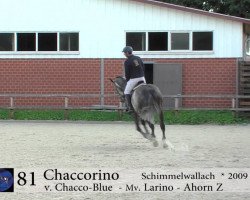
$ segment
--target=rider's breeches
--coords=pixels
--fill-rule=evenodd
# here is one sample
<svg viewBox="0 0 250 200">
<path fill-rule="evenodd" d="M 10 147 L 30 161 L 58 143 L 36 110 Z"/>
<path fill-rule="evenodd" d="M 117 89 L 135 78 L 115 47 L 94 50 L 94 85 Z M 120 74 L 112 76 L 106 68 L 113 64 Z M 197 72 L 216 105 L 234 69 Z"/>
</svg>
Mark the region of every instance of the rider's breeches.
<svg viewBox="0 0 250 200">
<path fill-rule="evenodd" d="M 139 77 L 141 78 L 136 78 L 130 79 L 127 83 L 124 93 L 126 96 L 126 94 L 130 94 L 133 89 L 138 83 L 139 81 L 143 81 L 145 84 L 146 82 L 144 77 Z"/>
</svg>

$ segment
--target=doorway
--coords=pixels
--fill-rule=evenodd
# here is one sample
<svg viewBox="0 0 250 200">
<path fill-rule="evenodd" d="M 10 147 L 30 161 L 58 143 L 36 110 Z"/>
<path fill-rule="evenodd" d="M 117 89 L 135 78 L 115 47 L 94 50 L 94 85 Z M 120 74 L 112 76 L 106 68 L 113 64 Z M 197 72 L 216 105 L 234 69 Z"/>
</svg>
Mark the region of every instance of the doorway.
<svg viewBox="0 0 250 200">
<path fill-rule="evenodd" d="M 153 68 L 154 64 L 152 63 L 144 63 L 144 68 L 145 66 L 144 70 L 146 82 L 148 84 L 153 84 Z"/>
<path fill-rule="evenodd" d="M 156 85 L 160 90 L 162 92 L 163 96 L 170 95 L 177 95 L 182 94 L 182 64 L 174 63 L 145 63 L 145 78 L 147 83 Z M 174 108 L 175 104 L 174 99 L 172 98 L 164 98 L 164 100 L 163 104 L 164 108 Z M 180 103 L 181 105 L 181 100 Z"/>
</svg>

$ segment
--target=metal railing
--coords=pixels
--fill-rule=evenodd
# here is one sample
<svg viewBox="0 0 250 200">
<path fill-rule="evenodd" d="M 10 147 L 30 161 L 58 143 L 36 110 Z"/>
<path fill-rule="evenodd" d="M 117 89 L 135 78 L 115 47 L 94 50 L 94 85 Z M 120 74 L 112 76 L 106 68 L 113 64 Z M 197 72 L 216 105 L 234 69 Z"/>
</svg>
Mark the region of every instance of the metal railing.
<svg viewBox="0 0 250 200">
<path fill-rule="evenodd" d="M 57 110 L 61 109 L 64 110 L 64 119 L 68 119 L 69 117 L 68 111 L 71 110 L 75 109 L 75 110 L 79 109 L 84 110 L 118 110 L 119 114 L 121 115 L 120 113 L 122 109 L 118 106 L 108 105 L 104 105 L 104 98 L 107 97 L 115 97 L 118 95 L 112 94 L 108 94 L 104 95 L 100 94 L 0 94 L 0 97 L 9 98 L 9 106 L 0 106 L 1 109 L 7 109 L 10 111 L 9 114 L 9 118 L 12 119 L 14 118 L 14 111 L 19 109 L 24 109 L 33 110 L 37 109 L 37 110 L 41 109 L 42 110 L 48 109 L 53 110 Z M 43 105 L 45 106 L 33 106 L 35 105 L 27 106 L 18 106 L 14 103 L 16 98 L 62 98 L 64 102 L 63 105 L 53 106 Z M 100 105 L 86 106 L 70 106 L 69 103 L 69 99 L 71 98 L 98 98 L 100 101 Z"/>
<path fill-rule="evenodd" d="M 165 98 L 173 98 L 175 103 L 174 110 L 223 110 L 242 111 L 250 111 L 250 105 L 249 108 L 240 108 L 239 105 L 239 100 L 242 99 L 250 99 L 250 95 L 166 95 L 162 97 Z M 193 98 L 200 99 L 226 99 L 231 100 L 231 108 L 227 107 L 228 108 L 186 108 L 180 107 L 180 101 L 185 98 L 190 99 L 195 99 Z"/>
<path fill-rule="evenodd" d="M 109 108 L 116 108 L 116 106 L 107 106 L 102 104 L 102 103 L 98 106 L 69 106 L 69 99 L 72 98 L 99 98 L 101 103 L 105 97 L 114 97 L 118 95 L 112 94 L 103 95 L 99 94 L 0 94 L 0 97 L 5 97 L 10 99 L 9 104 L 9 106 L 0 106 L 0 108 L 15 109 L 35 109 L 44 108 L 44 109 L 48 108 L 53 109 L 51 108 L 58 109 L 99 109 L 104 108 L 102 109 Z M 64 99 L 64 105 L 62 106 L 16 106 L 15 103 L 15 98 L 60 98 Z"/>
</svg>

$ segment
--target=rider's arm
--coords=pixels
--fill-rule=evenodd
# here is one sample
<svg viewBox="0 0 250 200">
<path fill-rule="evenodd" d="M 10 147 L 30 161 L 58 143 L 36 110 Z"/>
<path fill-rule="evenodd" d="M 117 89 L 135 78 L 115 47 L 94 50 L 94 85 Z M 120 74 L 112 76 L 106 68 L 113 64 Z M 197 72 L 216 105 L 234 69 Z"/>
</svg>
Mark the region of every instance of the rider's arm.
<svg viewBox="0 0 250 200">
<path fill-rule="evenodd" d="M 125 77 L 128 82 L 130 80 L 130 76 L 129 63 L 127 62 L 124 63 L 125 71 Z"/>
</svg>

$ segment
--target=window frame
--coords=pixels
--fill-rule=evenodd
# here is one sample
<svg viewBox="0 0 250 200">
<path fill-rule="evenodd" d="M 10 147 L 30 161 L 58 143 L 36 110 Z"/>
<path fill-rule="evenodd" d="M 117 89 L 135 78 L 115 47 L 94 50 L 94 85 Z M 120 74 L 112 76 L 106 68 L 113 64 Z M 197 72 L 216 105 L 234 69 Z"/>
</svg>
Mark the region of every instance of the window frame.
<svg viewBox="0 0 250 200">
<path fill-rule="evenodd" d="M 188 52 L 192 51 L 191 44 L 192 46 L 191 38 L 192 40 L 191 36 L 192 32 L 190 31 L 169 31 L 170 36 L 169 36 L 168 40 L 169 38 L 169 45 L 168 47 L 170 52 Z M 184 50 L 178 49 L 172 49 L 172 34 L 173 34 L 175 33 L 188 33 L 189 39 L 189 49 L 182 49 Z"/>
<path fill-rule="evenodd" d="M 139 52 L 143 52 L 147 51 L 148 47 L 148 41 L 147 43 L 148 39 L 148 32 L 142 31 L 126 31 L 125 34 L 125 46 L 127 46 L 127 33 L 145 33 L 145 50 L 141 51 L 136 51 Z M 142 46 L 143 48 L 143 43 Z"/>
<path fill-rule="evenodd" d="M 13 41 L 11 42 L 15 43 L 13 45 L 13 49 L 15 50 L 5 51 L 0 51 L 0 54 L 7 52 L 7 53 L 11 52 L 9 53 L 16 51 L 16 36 L 15 32 L 0 32 L 2 34 L 13 34 Z"/>
<path fill-rule="evenodd" d="M 14 40 L 14 44 L 15 48 L 14 48 L 16 52 L 36 52 L 37 48 L 37 41 L 36 43 L 37 39 L 37 35 L 36 32 L 15 32 Z M 18 50 L 18 34 L 35 34 L 35 50 L 30 51 L 22 50 Z"/>
<path fill-rule="evenodd" d="M 214 31 L 208 31 L 204 30 L 206 31 L 200 30 L 197 31 L 192 31 L 191 36 L 192 34 L 192 39 L 193 37 L 193 33 L 196 32 L 196 33 L 199 32 L 203 32 L 201 33 L 206 32 L 211 32 L 212 34 L 212 50 L 193 50 L 193 38 L 192 41 L 192 50 L 191 48 L 192 52 L 213 52 L 214 50 L 214 39 L 215 35 L 214 37 Z"/>
<path fill-rule="evenodd" d="M 59 46 L 58 41 L 58 32 L 42 32 L 44 33 L 38 32 L 38 52 L 57 52 L 58 50 L 58 44 Z M 44 34 L 42 35 L 46 34 L 48 36 L 49 34 L 53 36 L 54 34 L 56 38 L 54 38 L 56 39 L 52 41 L 55 42 L 56 42 L 55 50 L 39 50 L 39 48 L 42 49 L 40 48 L 44 48 L 40 43 L 39 45 L 39 40 L 44 40 L 44 36 L 41 35 Z"/>
<path fill-rule="evenodd" d="M 146 51 L 151 52 L 167 52 L 171 51 L 169 49 L 169 36 L 170 32 L 168 31 L 147 31 L 146 34 Z M 167 50 L 149 50 L 149 33 L 167 33 L 167 43 L 168 47 L 167 45 Z"/>
<path fill-rule="evenodd" d="M 245 53 L 245 56 L 250 57 L 250 37 L 249 35 L 245 41 L 244 49 Z M 249 42 L 249 49 L 248 49 L 247 50 L 248 44 Z M 249 50 L 249 52 L 247 51 Z"/>
<path fill-rule="evenodd" d="M 80 31 L 14 31 L 16 32 L 10 31 L 1 31 L 0 33 L 7 33 L 14 34 L 14 50 L 10 51 L 0 51 L 0 55 L 62 55 L 66 54 L 67 55 L 79 55 L 80 53 Z M 57 35 L 57 47 L 56 51 L 39 51 L 38 48 L 39 44 L 38 43 L 38 34 L 40 33 L 56 33 Z M 60 51 L 60 33 L 78 33 L 78 44 L 79 50 L 77 51 Z M 20 33 L 35 33 L 35 51 L 18 51 L 17 48 L 17 34 L 19 34 Z"/>
<path fill-rule="evenodd" d="M 75 52 L 79 51 L 80 46 L 79 43 L 80 37 L 79 36 L 79 32 L 58 32 L 58 37 L 57 39 L 58 41 L 57 40 L 58 44 L 57 48 L 58 46 L 58 51 L 63 52 L 67 52 L 72 51 L 70 52 Z M 77 37 L 78 41 L 78 47 L 77 45 L 78 50 L 60 50 L 61 48 L 61 35 L 64 34 L 78 34 L 78 39 Z"/>
</svg>

